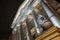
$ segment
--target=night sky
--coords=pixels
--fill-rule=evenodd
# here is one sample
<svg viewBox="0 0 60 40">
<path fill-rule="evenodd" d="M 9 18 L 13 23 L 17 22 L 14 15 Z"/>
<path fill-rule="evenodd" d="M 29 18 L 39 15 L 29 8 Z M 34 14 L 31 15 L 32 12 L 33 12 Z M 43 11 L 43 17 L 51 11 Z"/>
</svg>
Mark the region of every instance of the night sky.
<svg viewBox="0 0 60 40">
<path fill-rule="evenodd" d="M 23 1 L 24 0 L 0 0 L 0 38 L 6 38 L 10 35 L 8 34 L 11 34 L 12 29 L 10 27 L 14 18 L 16 13 L 19 6 Z"/>
</svg>

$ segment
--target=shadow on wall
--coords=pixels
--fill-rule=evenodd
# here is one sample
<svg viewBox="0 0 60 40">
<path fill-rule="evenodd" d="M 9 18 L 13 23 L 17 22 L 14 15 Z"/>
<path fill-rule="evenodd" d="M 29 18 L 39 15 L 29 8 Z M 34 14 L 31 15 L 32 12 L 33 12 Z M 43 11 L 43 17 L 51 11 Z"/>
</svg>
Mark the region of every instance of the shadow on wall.
<svg viewBox="0 0 60 40">
<path fill-rule="evenodd" d="M 55 0 L 59 3 L 60 3 L 60 0 Z"/>
<path fill-rule="evenodd" d="M 3 39 L 0 39 L 1 40 L 9 40 L 5 38 L 1 38 Z"/>
</svg>

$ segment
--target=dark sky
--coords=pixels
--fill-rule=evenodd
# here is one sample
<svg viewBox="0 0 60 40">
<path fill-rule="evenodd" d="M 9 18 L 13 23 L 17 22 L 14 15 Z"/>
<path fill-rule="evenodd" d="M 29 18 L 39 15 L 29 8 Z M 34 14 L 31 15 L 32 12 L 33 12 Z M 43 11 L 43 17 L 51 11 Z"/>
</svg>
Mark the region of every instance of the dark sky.
<svg viewBox="0 0 60 40">
<path fill-rule="evenodd" d="M 10 27 L 12 22 L 14 18 L 16 13 L 19 6 L 23 1 L 24 0 L 0 0 L 0 38 L 4 37 L 8 37 L 9 33 L 11 32 L 11 28 Z"/>
</svg>

